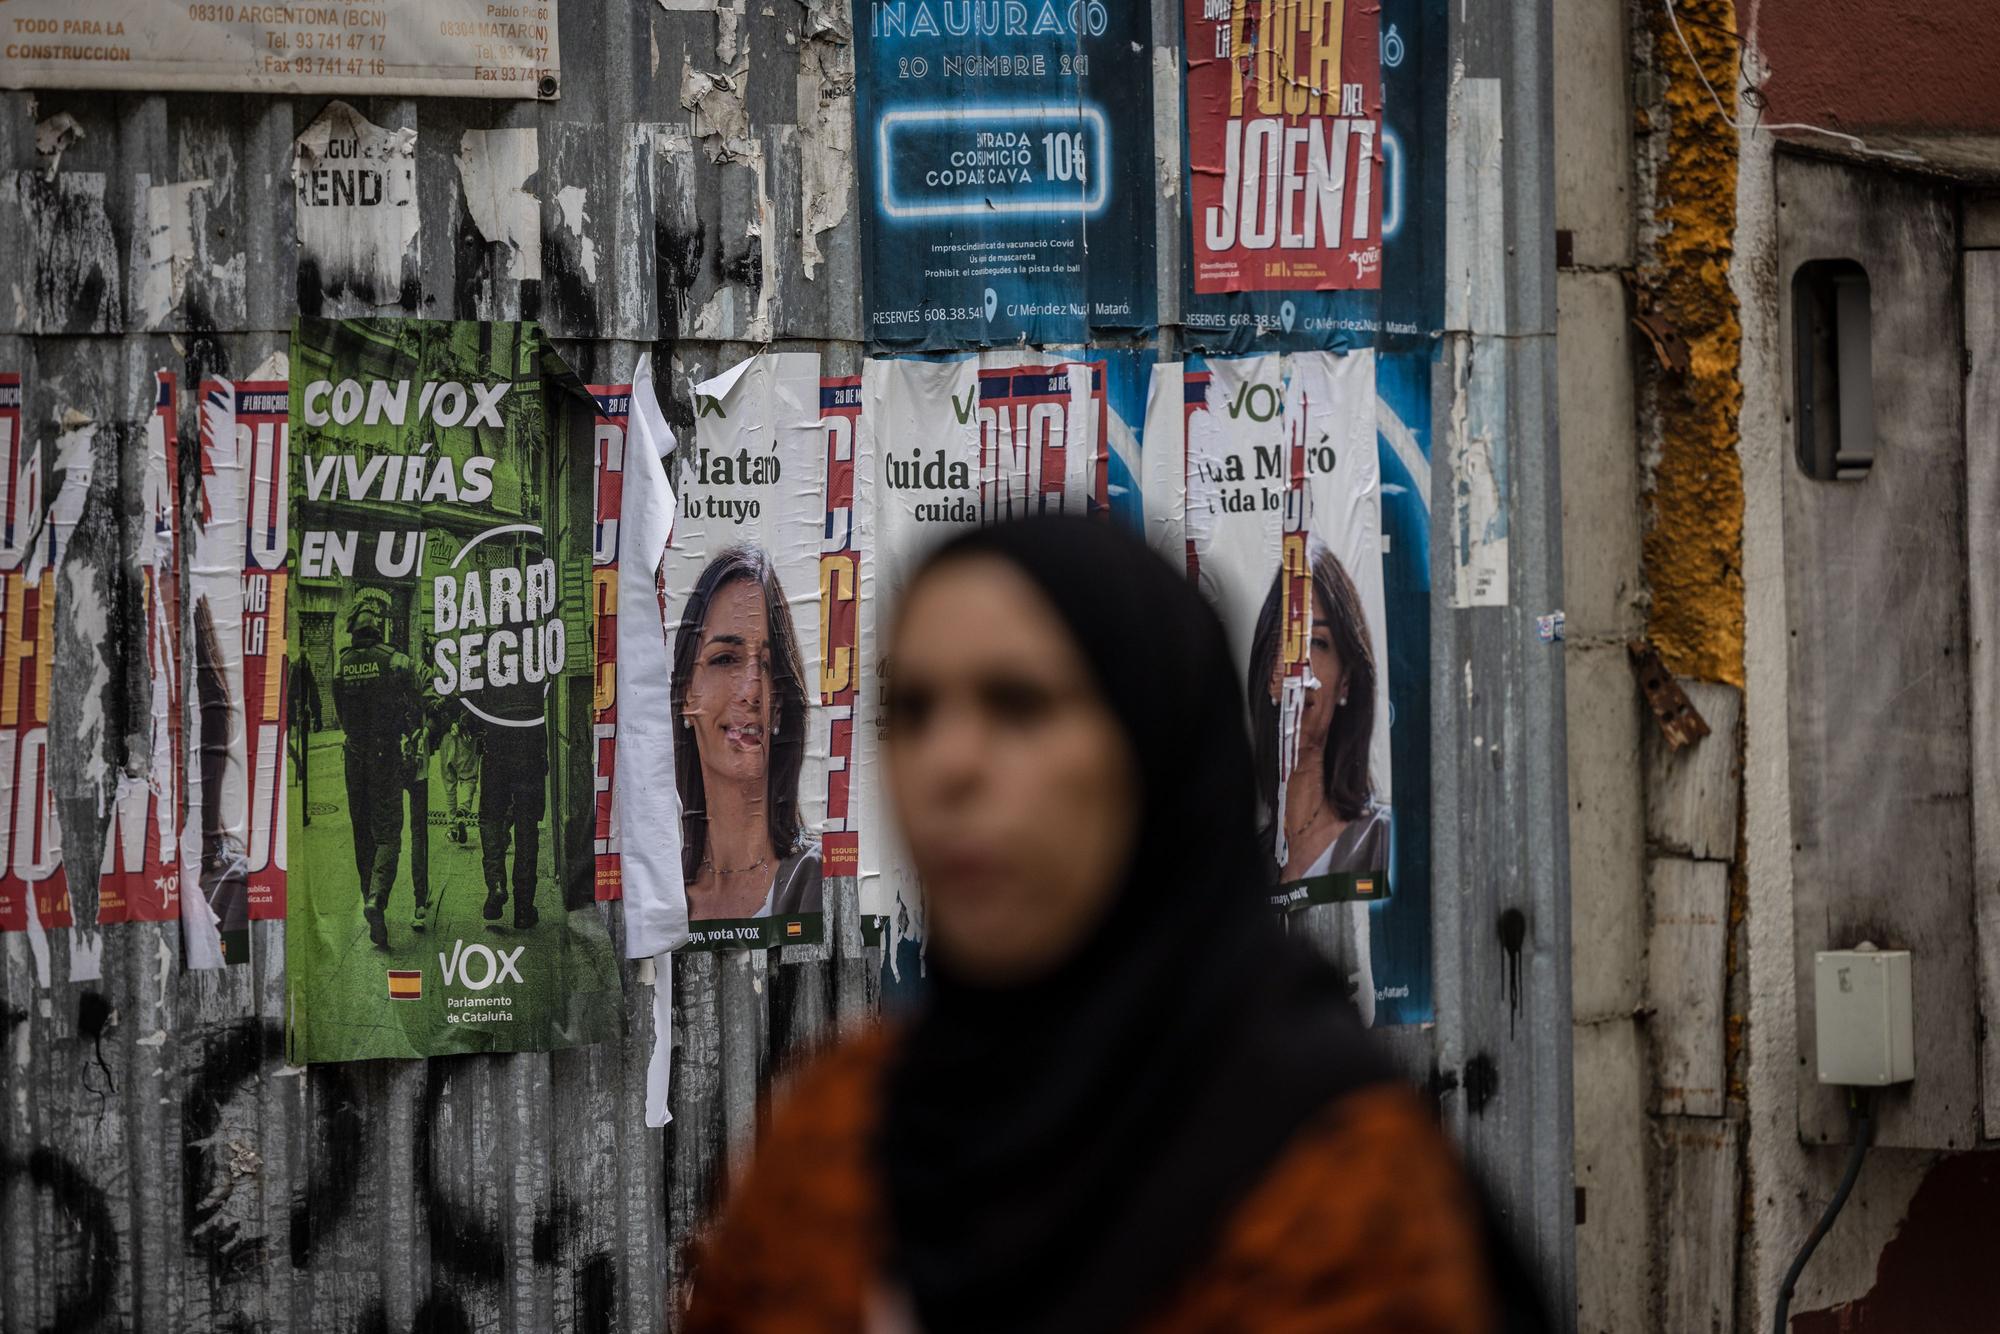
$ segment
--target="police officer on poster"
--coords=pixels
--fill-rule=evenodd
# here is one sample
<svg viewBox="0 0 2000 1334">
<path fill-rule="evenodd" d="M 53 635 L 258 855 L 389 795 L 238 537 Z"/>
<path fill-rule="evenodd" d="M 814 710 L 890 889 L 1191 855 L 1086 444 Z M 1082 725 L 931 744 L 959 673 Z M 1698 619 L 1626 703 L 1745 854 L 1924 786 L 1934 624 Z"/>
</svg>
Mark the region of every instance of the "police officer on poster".
<svg viewBox="0 0 2000 1334">
<path fill-rule="evenodd" d="M 487 892 L 482 915 L 489 924 L 499 922 L 512 894 L 514 928 L 529 930 L 540 920 L 535 900 L 540 842 L 540 827 L 547 798 L 548 744 L 545 723 L 539 720 L 527 726 L 489 725 L 484 736 L 480 763 L 478 809 L 482 866 Z M 510 843 L 513 856 L 510 876 L 508 861 Z"/>
<path fill-rule="evenodd" d="M 332 691 L 337 716 L 344 733 L 345 780 L 364 915 L 373 945 L 386 948 L 388 937 L 384 912 L 398 869 L 412 749 L 405 741 L 422 728 L 423 711 L 415 661 L 388 644 L 387 631 L 392 603 L 386 591 L 366 587 L 355 594 L 345 620 L 350 643 L 336 658 Z M 429 906 L 420 876 L 412 925 L 421 930 Z"/>
</svg>

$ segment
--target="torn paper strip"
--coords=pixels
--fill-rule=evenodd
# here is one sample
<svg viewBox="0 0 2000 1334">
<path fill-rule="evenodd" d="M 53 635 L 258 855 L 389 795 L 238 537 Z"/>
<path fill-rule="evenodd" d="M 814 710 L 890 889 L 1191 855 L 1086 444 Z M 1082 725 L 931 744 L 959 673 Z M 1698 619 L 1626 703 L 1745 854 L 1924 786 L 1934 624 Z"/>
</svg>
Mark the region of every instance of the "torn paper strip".
<svg viewBox="0 0 2000 1334">
<path fill-rule="evenodd" d="M 518 280 L 540 280 L 542 273 L 540 204 L 530 187 L 539 169 L 537 130 L 531 128 L 508 128 L 487 130 L 467 129 L 462 136 L 456 163 L 467 209 L 476 230 L 488 243 L 498 247 L 503 259 L 502 276 Z"/>
<path fill-rule="evenodd" d="M 614 817 L 620 829 L 649 830 L 649 837 L 624 839 L 620 848 L 628 958 L 653 957 L 679 947 L 687 938 L 688 926 L 672 729 L 672 669 L 658 589 L 659 573 L 676 517 L 676 502 L 662 462 L 676 442 L 656 399 L 650 358 L 643 358 L 634 374 L 619 539 L 618 692 L 627 721 L 621 729 L 619 761 L 614 779 Z"/>
</svg>

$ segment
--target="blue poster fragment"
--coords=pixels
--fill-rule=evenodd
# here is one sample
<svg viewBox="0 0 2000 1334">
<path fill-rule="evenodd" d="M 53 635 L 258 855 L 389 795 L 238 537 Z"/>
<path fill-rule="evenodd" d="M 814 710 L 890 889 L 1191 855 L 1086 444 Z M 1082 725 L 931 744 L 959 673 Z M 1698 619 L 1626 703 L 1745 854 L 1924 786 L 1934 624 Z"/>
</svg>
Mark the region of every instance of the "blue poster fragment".
<svg viewBox="0 0 2000 1334">
<path fill-rule="evenodd" d="M 908 351 L 1084 343 L 1101 334 L 1145 334 L 1156 326 L 1152 44 L 1149 7 L 1109 0 L 874 0 L 856 7 L 856 99 L 866 336 L 872 347 Z"/>
</svg>

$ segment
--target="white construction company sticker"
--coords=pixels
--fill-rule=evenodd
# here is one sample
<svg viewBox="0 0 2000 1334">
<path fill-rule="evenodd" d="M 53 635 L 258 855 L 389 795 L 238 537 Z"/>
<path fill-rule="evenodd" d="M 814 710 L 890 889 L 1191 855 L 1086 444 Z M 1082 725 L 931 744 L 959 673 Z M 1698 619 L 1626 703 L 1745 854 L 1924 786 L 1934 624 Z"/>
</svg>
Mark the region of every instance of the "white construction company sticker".
<svg viewBox="0 0 2000 1334">
<path fill-rule="evenodd" d="M 8 0 L 0 16 L 0 87 L 233 91 L 554 98 L 560 90 L 556 0 L 422 0 L 247 0 L 243 3 L 166 3 L 162 0 Z"/>
</svg>

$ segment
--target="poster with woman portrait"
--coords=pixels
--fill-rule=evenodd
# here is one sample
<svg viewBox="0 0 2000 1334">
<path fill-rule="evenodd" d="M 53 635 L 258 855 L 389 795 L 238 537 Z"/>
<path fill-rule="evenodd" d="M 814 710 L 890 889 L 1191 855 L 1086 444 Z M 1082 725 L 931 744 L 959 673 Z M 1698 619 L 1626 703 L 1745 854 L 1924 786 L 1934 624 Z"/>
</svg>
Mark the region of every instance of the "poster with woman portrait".
<svg viewBox="0 0 2000 1334">
<path fill-rule="evenodd" d="M 923 939 L 922 894 L 885 809 L 880 770 L 881 688 L 890 666 L 879 656 L 901 591 L 930 548 L 964 527 L 1049 512 L 1109 518 L 1111 505 L 1107 364 L 1040 352 L 998 351 L 944 360 L 882 359 L 866 362 L 860 388 L 867 428 L 858 476 L 862 519 L 861 644 L 864 667 L 855 754 L 862 823 L 868 833 L 860 855 L 859 905 L 864 922 L 885 921 L 893 968 L 897 941 Z"/>
<path fill-rule="evenodd" d="M 1381 510 L 1373 353 L 1358 351 L 1221 359 L 1163 368 L 1156 376 L 1147 443 L 1148 516 L 1179 510 L 1180 523 L 1147 523 L 1154 545 L 1177 550 L 1222 617 L 1243 679 L 1257 765 L 1259 805 L 1272 905 L 1282 910 L 1344 904 L 1335 951 L 1350 973 L 1363 1016 L 1372 1016 L 1375 990 L 1368 905 L 1388 898 L 1394 833 Z"/>
<path fill-rule="evenodd" d="M 745 948 L 816 943 L 823 939 L 825 775 L 830 738 L 819 687 L 820 551 L 826 518 L 819 364 L 814 354 L 761 354 L 695 386 L 696 428 L 692 448 L 682 447 L 673 473 L 680 506 L 663 567 L 672 671 L 671 704 L 690 948 Z"/>
</svg>

